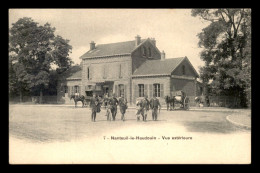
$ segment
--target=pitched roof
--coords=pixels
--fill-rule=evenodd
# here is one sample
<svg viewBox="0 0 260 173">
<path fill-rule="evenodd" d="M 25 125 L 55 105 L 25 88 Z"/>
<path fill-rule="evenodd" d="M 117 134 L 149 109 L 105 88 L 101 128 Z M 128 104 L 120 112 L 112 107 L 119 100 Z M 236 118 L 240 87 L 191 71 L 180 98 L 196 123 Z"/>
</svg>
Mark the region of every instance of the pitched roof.
<svg viewBox="0 0 260 173">
<path fill-rule="evenodd" d="M 116 43 L 102 44 L 97 45 L 95 49 L 94 50 L 90 50 L 81 56 L 80 59 L 85 58 L 97 57 L 104 56 L 118 55 L 123 54 L 129 54 L 136 48 L 135 44 L 135 40 L 131 41 L 121 42 Z M 143 39 L 142 38 L 141 43 L 145 41 L 145 39 Z"/>
<path fill-rule="evenodd" d="M 179 58 L 173 58 L 162 60 L 148 60 L 143 63 L 133 74 L 133 76 L 153 75 L 170 75 L 172 71 L 176 69 L 176 67 L 187 57 L 181 57 Z"/>
<path fill-rule="evenodd" d="M 82 67 L 79 65 L 75 65 L 77 66 L 73 66 L 69 69 L 63 73 L 63 76 L 67 77 L 65 78 L 69 80 L 70 79 L 81 79 L 82 75 Z"/>
</svg>

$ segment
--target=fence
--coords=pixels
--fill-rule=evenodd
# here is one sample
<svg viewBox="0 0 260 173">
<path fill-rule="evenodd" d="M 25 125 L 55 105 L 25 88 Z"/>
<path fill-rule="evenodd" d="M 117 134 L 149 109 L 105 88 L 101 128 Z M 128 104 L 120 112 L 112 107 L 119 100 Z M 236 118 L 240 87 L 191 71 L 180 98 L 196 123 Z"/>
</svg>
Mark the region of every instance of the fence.
<svg viewBox="0 0 260 173">
<path fill-rule="evenodd" d="M 29 102 L 30 103 L 39 103 L 40 99 L 40 96 L 23 96 L 22 98 L 22 102 L 24 103 L 28 102 L 27 103 Z M 57 96 L 43 96 L 42 99 L 42 103 L 56 104 L 57 102 Z M 20 97 L 15 97 L 13 98 L 9 98 L 9 101 L 15 103 L 21 102 L 20 101 Z"/>
<path fill-rule="evenodd" d="M 236 97 L 230 96 L 209 96 L 210 107 L 227 107 L 231 108 L 240 107 L 240 99 Z M 190 100 L 190 106 L 198 106 L 195 102 L 195 97 L 197 96 L 188 96 Z M 203 100 L 204 105 L 205 104 L 205 100 Z"/>
</svg>

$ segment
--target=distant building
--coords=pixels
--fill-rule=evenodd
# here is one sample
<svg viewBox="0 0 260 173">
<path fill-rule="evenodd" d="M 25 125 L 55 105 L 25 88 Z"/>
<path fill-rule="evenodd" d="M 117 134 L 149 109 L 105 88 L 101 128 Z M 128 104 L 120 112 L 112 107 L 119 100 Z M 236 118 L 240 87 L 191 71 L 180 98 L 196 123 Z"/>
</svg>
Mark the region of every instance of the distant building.
<svg viewBox="0 0 260 173">
<path fill-rule="evenodd" d="M 94 92 L 102 96 L 106 93 L 110 95 L 114 92 L 118 97 L 122 94 L 125 95 L 129 103 L 135 103 L 136 99 L 143 97 L 147 94 L 150 99 L 154 93 L 163 104 L 164 102 L 164 97 L 178 90 L 183 90 L 189 96 L 194 96 L 202 94 L 202 86 L 197 82 L 198 74 L 187 57 L 173 58 L 169 58 L 165 59 L 165 53 L 158 50 L 155 39 L 151 38 L 143 39 L 139 36 L 135 36 L 135 40 L 131 41 L 97 45 L 92 41 L 90 44 L 90 50 L 81 56 L 81 65 L 72 67 L 72 68 L 65 72 L 59 83 L 58 92 L 58 99 L 64 103 L 70 103 L 69 96 L 76 93 L 87 96 L 91 96 Z"/>
</svg>

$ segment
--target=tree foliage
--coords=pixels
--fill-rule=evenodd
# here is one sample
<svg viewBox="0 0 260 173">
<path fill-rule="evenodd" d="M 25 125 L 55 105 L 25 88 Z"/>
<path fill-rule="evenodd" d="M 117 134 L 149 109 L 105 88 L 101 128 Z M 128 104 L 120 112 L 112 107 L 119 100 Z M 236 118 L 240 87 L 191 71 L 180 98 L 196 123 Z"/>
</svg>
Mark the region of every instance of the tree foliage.
<svg viewBox="0 0 260 173">
<path fill-rule="evenodd" d="M 65 40 L 60 36 L 54 36 L 55 28 L 51 27 L 51 26 L 48 22 L 42 26 L 35 22 L 30 18 L 25 17 L 20 19 L 15 23 L 14 23 L 9 31 L 9 92 L 14 92 L 18 90 L 42 91 L 44 89 L 48 89 L 50 82 L 50 75 L 52 71 L 59 73 L 63 72 L 70 67 L 73 62 L 72 61 L 69 56 L 72 48 L 69 44 L 69 40 Z"/>
<path fill-rule="evenodd" d="M 205 49 L 201 53 L 201 59 L 205 62 L 205 66 L 200 69 L 200 75 L 204 82 L 210 83 L 211 91 L 216 94 L 227 95 L 240 96 L 242 107 L 245 103 L 245 97 L 247 93 L 248 99 L 251 94 L 251 22 L 251 9 L 193 9 L 191 13 L 194 17 L 198 16 L 204 20 L 209 21 L 209 25 L 198 34 L 199 40 L 198 46 Z"/>
</svg>

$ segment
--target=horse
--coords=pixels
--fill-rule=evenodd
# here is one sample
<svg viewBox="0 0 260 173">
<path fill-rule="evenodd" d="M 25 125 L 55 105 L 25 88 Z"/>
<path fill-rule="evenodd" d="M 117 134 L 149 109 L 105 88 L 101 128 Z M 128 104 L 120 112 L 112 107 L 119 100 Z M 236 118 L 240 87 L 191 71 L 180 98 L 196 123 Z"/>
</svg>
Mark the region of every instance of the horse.
<svg viewBox="0 0 260 173">
<path fill-rule="evenodd" d="M 76 97 L 75 95 L 71 95 L 70 100 L 73 99 L 75 103 L 75 109 L 77 106 L 77 102 L 80 101 L 82 102 L 82 107 L 86 106 L 85 105 L 85 97 L 83 95 Z"/>
<path fill-rule="evenodd" d="M 174 110 L 174 104 L 175 98 L 173 95 L 172 99 L 170 96 L 166 95 L 165 97 L 165 101 L 167 105 L 167 111 L 168 111 L 170 107 L 170 112 L 173 108 Z"/>
</svg>

